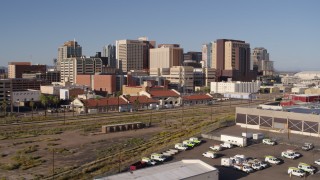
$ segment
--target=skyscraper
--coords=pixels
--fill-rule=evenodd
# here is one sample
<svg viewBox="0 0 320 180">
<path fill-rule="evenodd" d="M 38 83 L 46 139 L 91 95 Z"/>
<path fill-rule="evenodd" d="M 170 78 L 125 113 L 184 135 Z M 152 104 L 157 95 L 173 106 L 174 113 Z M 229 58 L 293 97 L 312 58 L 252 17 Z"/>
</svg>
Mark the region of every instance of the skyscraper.
<svg viewBox="0 0 320 180">
<path fill-rule="evenodd" d="M 107 57 L 108 59 L 108 66 L 114 68 L 116 68 L 116 49 L 115 45 L 113 45 L 109 44 L 109 45 L 103 47 L 102 56 L 103 57 Z"/>
<path fill-rule="evenodd" d="M 202 57 L 203 65 L 204 67 L 211 68 L 212 64 L 212 45 L 213 43 L 211 42 L 207 44 L 203 44 L 202 47 Z"/>
<path fill-rule="evenodd" d="M 253 64 L 253 68 L 258 71 L 259 75 L 270 76 L 274 75 L 273 74 L 274 69 L 273 68 L 273 61 L 270 61 L 269 58 L 269 54 L 265 48 L 261 47 L 256 47 L 258 48 L 254 48 L 252 53 L 251 54 L 251 61 Z"/>
<path fill-rule="evenodd" d="M 142 37 L 138 39 L 140 40 L 120 40 L 116 41 L 116 53 L 117 67 L 123 71 L 123 72 L 127 72 L 131 70 L 148 70 L 149 68 L 149 49 L 154 48 L 155 44 L 155 41 L 148 41 L 147 37 Z"/>
<path fill-rule="evenodd" d="M 250 60 L 250 45 L 244 41 L 227 39 L 218 39 L 213 43 L 212 48 L 212 68 L 216 68 L 216 75 L 218 81 L 226 80 L 231 77 L 235 81 L 251 81 L 256 79 L 256 73 L 253 69 L 253 65 Z"/>
<path fill-rule="evenodd" d="M 74 57 L 81 57 L 82 55 L 82 48 L 75 40 L 73 41 L 68 41 L 63 44 L 63 45 L 58 48 L 57 68 L 59 71 L 60 69 L 60 62 L 64 59 Z"/>
<path fill-rule="evenodd" d="M 152 49 L 150 49 L 150 69 L 153 68 L 170 68 L 174 66 L 178 66 L 182 65 L 183 59 L 183 48 L 180 48 L 180 45 L 176 44 L 162 44 L 158 45 L 158 48 Z"/>
</svg>

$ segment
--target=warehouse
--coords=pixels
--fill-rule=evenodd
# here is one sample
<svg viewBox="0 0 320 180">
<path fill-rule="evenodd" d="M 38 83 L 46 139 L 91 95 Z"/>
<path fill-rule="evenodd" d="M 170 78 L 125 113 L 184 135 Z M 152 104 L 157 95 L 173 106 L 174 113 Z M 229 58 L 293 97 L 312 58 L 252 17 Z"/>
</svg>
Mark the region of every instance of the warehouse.
<svg viewBox="0 0 320 180">
<path fill-rule="evenodd" d="M 207 179 L 214 180 L 219 180 L 219 173 L 217 169 L 200 160 L 195 159 L 193 160 L 183 160 L 176 162 L 161 165 L 134 171 L 122 173 L 110 176 L 98 178 L 94 180 L 106 180 L 133 179 L 137 180 L 141 179 L 146 180 L 163 180 L 161 179 L 170 180 L 176 180 L 180 179 L 189 180 L 203 180 Z"/>
<path fill-rule="evenodd" d="M 320 137 L 320 117 L 319 112 L 320 114 L 320 109 L 316 109 L 308 110 L 305 108 L 300 108 L 296 107 L 291 109 L 287 109 L 284 111 L 270 110 L 253 108 L 249 108 L 237 107 L 236 110 L 236 124 L 242 127 L 256 129 L 268 130 L 273 132 L 286 133 L 291 133 L 311 136 Z"/>
</svg>

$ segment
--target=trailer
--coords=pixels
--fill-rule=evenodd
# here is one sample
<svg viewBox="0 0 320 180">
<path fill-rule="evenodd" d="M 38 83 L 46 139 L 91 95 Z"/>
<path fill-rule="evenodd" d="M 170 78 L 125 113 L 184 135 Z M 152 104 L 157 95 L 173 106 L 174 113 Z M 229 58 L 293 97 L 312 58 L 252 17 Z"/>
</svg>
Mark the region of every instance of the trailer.
<svg viewBox="0 0 320 180">
<path fill-rule="evenodd" d="M 253 138 L 253 134 L 252 133 L 242 132 L 242 137 L 248 138 L 252 139 L 250 138 Z"/>
<path fill-rule="evenodd" d="M 223 135 L 222 133 L 221 137 L 221 141 L 226 142 L 224 143 L 229 143 L 240 147 L 244 147 L 247 146 L 247 138 L 243 137 L 235 136 L 227 135 Z"/>
<path fill-rule="evenodd" d="M 264 138 L 264 134 L 262 133 L 254 133 L 253 135 L 253 139 L 256 140 L 260 140 Z"/>
</svg>

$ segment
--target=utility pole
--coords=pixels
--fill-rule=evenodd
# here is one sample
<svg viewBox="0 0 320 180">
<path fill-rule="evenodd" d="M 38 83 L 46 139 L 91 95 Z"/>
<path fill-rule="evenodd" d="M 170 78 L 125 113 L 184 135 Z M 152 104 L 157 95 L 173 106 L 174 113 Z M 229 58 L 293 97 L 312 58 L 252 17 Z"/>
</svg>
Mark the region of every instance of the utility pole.
<svg viewBox="0 0 320 180">
<path fill-rule="evenodd" d="M 214 105 L 211 105 L 211 121 L 213 121 L 213 107 L 212 106 Z"/>
<path fill-rule="evenodd" d="M 64 106 L 64 126 L 66 122 L 66 112 L 65 114 L 66 108 Z"/>
<path fill-rule="evenodd" d="M 52 150 L 52 160 L 53 158 L 52 167 L 53 175 L 52 176 L 52 180 L 54 180 L 55 171 L 54 173 L 55 169 L 54 158 L 54 147 Z"/>
</svg>

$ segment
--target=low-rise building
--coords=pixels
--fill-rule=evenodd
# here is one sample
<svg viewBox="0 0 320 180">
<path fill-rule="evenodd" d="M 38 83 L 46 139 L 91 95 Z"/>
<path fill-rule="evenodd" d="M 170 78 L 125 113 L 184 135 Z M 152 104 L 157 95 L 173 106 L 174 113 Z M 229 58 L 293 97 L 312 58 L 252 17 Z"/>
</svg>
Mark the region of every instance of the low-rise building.
<svg viewBox="0 0 320 180">
<path fill-rule="evenodd" d="M 171 108 L 175 106 L 179 106 L 182 104 L 181 97 L 180 93 L 177 91 L 172 89 L 170 90 L 153 90 L 148 92 L 144 91 L 142 91 L 138 94 L 143 95 L 144 95 L 155 100 L 159 101 L 159 108 Z"/>
<path fill-rule="evenodd" d="M 114 175 L 105 177 L 95 178 L 95 180 L 117 180 L 121 179 L 134 180 L 132 179 L 139 180 L 153 180 L 157 179 L 176 180 L 192 180 L 190 179 L 197 180 L 204 180 L 208 179 L 213 180 L 219 180 L 219 173 L 218 169 L 198 159 L 193 160 L 183 160 L 171 163 L 166 163 L 162 165 L 138 170 L 134 171 L 127 172 Z"/>
<path fill-rule="evenodd" d="M 211 93 L 233 93 L 237 92 L 242 93 L 254 93 L 258 92 L 260 87 L 261 83 L 260 81 L 250 82 L 242 82 L 238 81 L 234 82 L 229 81 L 231 82 L 211 82 L 211 84 L 210 89 Z"/>
<path fill-rule="evenodd" d="M 207 94 L 200 94 L 184 95 L 182 97 L 182 102 L 183 100 L 182 104 L 185 105 L 198 105 L 203 104 L 208 105 L 213 104 L 213 95 L 212 97 L 209 93 Z"/>
</svg>

